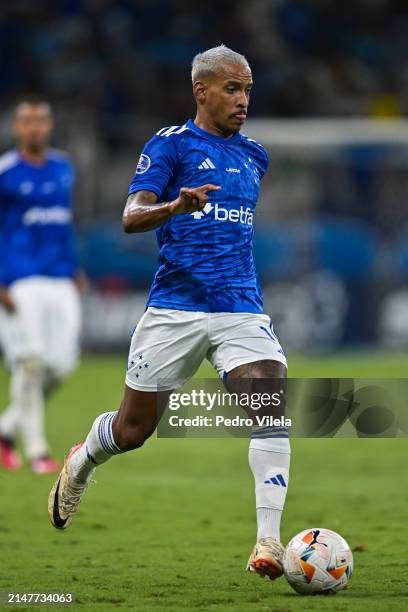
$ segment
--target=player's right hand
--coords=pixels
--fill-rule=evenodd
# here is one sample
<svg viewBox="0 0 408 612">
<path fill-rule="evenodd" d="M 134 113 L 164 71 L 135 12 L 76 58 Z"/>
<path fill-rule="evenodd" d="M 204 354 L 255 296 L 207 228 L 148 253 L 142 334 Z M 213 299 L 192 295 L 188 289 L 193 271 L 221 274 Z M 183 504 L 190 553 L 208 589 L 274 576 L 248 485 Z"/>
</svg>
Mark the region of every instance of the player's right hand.
<svg viewBox="0 0 408 612">
<path fill-rule="evenodd" d="M 208 197 L 207 192 L 215 190 L 220 190 L 222 187 L 212 184 L 206 184 L 199 187 L 191 188 L 181 188 L 178 197 L 172 204 L 173 214 L 178 214 L 189 213 L 202 210 L 208 201 Z"/>
<path fill-rule="evenodd" d="M 2 305 L 9 313 L 13 313 L 16 311 L 16 307 L 15 303 L 10 294 L 5 287 L 1 287 L 0 290 L 0 305 Z"/>
</svg>

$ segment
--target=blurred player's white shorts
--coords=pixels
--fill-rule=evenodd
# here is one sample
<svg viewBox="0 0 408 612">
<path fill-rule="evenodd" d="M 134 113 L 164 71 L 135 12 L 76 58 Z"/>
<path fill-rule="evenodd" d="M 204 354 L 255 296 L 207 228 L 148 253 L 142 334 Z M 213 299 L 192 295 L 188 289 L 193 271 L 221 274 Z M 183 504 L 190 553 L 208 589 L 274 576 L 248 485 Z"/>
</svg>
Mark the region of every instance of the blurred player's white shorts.
<svg viewBox="0 0 408 612">
<path fill-rule="evenodd" d="M 80 300 L 77 288 L 72 280 L 39 276 L 33 276 L 16 281 L 10 285 L 9 292 L 16 305 L 16 312 L 11 314 L 5 312 L 4 308 L 0 308 L 0 336 L 6 360 L 11 366 L 18 360 L 24 358 L 38 358 L 43 366 L 53 371 L 55 375 L 63 377 L 74 369 L 78 361 L 79 355 L 79 343 L 81 327 L 81 309 Z"/>
<path fill-rule="evenodd" d="M 287 365 L 285 356 L 272 327 L 270 317 L 265 314 L 237 313 L 210 313 L 185 311 L 163 308 L 149 307 L 140 320 L 132 336 L 126 379 L 127 386 L 142 391 L 168 390 L 181 386 L 194 375 L 204 358 L 208 359 L 222 377 L 237 366 L 260 360 L 275 360 Z"/>
</svg>

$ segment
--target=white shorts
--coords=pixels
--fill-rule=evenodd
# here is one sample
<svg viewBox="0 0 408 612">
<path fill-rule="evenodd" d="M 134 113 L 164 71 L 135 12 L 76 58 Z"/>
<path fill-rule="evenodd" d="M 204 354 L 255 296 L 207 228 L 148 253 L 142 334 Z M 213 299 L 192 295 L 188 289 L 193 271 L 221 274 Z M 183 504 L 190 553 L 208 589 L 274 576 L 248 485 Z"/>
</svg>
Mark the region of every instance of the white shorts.
<svg viewBox="0 0 408 612">
<path fill-rule="evenodd" d="M 63 376 L 71 372 L 76 366 L 79 356 L 79 343 L 81 327 L 81 311 L 80 300 L 77 288 L 72 280 L 38 276 L 34 276 L 15 281 L 9 288 L 10 294 L 16 305 L 16 313 L 7 313 L 4 308 L 0 308 L 0 335 L 6 360 L 11 365 L 17 360 L 30 357 L 35 357 L 39 359 L 44 367 L 51 369 L 57 376 Z"/>
<path fill-rule="evenodd" d="M 140 320 L 132 336 L 126 379 L 126 385 L 136 390 L 147 391 L 168 390 L 180 387 L 194 375 L 204 358 L 209 360 L 221 376 L 240 365 L 260 360 L 275 360 L 287 365 L 286 359 L 272 327 L 270 317 L 265 314 L 237 313 L 211 313 L 184 311 L 165 308 L 149 307 Z"/>
</svg>

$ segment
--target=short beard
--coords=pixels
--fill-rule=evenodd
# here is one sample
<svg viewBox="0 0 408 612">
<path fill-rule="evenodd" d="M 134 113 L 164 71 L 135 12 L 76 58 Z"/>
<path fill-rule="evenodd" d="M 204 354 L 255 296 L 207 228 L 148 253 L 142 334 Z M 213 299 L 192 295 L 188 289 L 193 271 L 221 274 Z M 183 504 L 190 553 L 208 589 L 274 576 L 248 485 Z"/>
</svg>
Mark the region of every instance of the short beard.
<svg viewBox="0 0 408 612">
<path fill-rule="evenodd" d="M 38 144 L 36 143 L 28 143 L 24 145 L 26 149 L 30 152 L 34 154 L 42 153 L 47 146 L 47 143 Z"/>
</svg>

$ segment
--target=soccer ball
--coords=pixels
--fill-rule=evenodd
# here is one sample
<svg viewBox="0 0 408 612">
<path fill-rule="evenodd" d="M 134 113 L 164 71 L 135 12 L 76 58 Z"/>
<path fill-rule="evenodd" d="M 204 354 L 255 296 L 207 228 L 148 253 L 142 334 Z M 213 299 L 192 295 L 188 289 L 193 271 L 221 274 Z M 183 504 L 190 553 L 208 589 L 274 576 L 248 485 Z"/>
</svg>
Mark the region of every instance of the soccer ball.
<svg viewBox="0 0 408 612">
<path fill-rule="evenodd" d="M 283 562 L 285 575 L 289 583 L 296 592 L 303 594 L 334 594 L 346 587 L 353 571 L 353 555 L 346 541 L 337 533 L 328 529 L 320 528 L 315 528 L 302 531 L 290 540 L 285 550 Z"/>
</svg>

